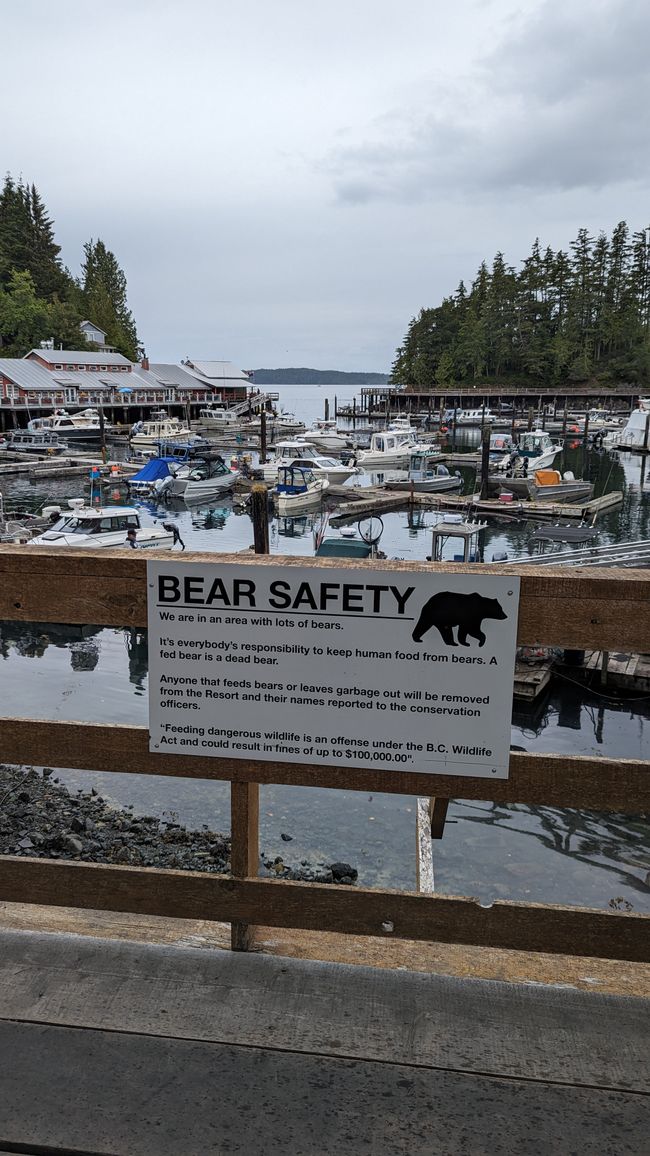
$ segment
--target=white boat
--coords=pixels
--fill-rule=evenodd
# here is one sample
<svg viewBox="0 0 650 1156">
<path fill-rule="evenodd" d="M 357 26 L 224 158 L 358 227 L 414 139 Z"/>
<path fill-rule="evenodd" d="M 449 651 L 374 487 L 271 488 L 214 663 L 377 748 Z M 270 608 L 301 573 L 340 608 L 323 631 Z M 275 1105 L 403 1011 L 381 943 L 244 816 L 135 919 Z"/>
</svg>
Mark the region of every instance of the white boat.
<svg viewBox="0 0 650 1156">
<path fill-rule="evenodd" d="M 315 446 L 304 437 L 298 437 L 279 441 L 273 446 L 275 457 L 261 467 L 264 481 L 277 481 L 278 471 L 281 466 L 288 465 L 296 458 L 304 456 L 313 457 L 317 454 Z"/>
<path fill-rule="evenodd" d="M 352 442 L 348 437 L 338 432 L 335 421 L 321 419 L 314 421 L 313 425 L 303 433 L 306 441 L 311 441 L 317 449 L 339 452 L 351 448 Z"/>
<path fill-rule="evenodd" d="M 545 430 L 530 430 L 525 433 L 519 433 L 514 449 L 506 453 L 501 461 L 494 462 L 493 468 L 499 473 L 517 473 L 519 469 L 525 466 L 526 473 L 533 474 L 535 469 L 545 469 L 553 464 L 558 453 L 562 453 L 563 447 L 562 442 L 554 442 Z"/>
<path fill-rule="evenodd" d="M 342 484 L 350 478 L 361 473 L 360 469 L 352 465 L 345 465 L 339 460 L 314 454 L 309 456 L 304 453 L 289 460 L 285 464 L 311 471 L 316 478 L 325 478 L 331 483 Z M 272 477 L 267 472 L 268 466 L 263 467 L 265 480 L 277 479 L 280 465 L 278 464 Z"/>
<path fill-rule="evenodd" d="M 9 433 L 6 448 L 11 451 L 44 455 L 56 455 L 67 451 L 68 447 L 67 443 L 60 438 L 58 434 L 49 430 L 29 430 L 15 429 Z"/>
<path fill-rule="evenodd" d="M 91 407 L 72 414 L 65 410 L 57 410 L 51 415 L 35 418 L 29 421 L 27 428 L 31 431 L 39 431 L 48 430 L 57 434 L 67 441 L 97 442 L 101 440 L 101 425 L 99 412 Z M 109 422 L 105 420 L 105 432 L 109 429 Z"/>
<path fill-rule="evenodd" d="M 127 535 L 128 531 L 135 531 L 137 548 L 146 549 L 170 549 L 178 538 L 178 532 L 172 527 L 142 525 L 138 511 L 132 506 L 86 507 L 83 499 L 71 499 L 68 503 L 69 511 L 60 510 L 60 517 L 50 528 L 30 540 L 29 544 L 53 547 L 67 547 L 95 549 L 109 547 L 123 547 L 129 545 Z"/>
<path fill-rule="evenodd" d="M 199 414 L 199 421 L 202 426 L 222 432 L 239 432 L 248 423 L 233 408 L 229 409 L 223 406 L 213 406 L 200 409 Z"/>
<path fill-rule="evenodd" d="M 137 422 L 131 429 L 130 444 L 135 448 L 143 450 L 154 450 L 158 441 L 185 441 L 190 442 L 197 439 L 187 424 L 183 424 L 178 418 L 166 416 L 154 420 Z"/>
<path fill-rule="evenodd" d="M 365 471 L 380 471 L 393 468 L 394 469 L 406 468 L 412 454 L 419 452 L 432 452 L 431 444 L 417 443 L 415 431 L 411 430 L 394 431 L 387 429 L 372 434 L 369 449 L 359 451 L 356 456 L 356 463 Z"/>
<path fill-rule="evenodd" d="M 171 498 L 181 498 L 187 503 L 197 502 L 226 493 L 233 489 L 239 473 L 229 470 L 222 458 L 218 454 L 211 457 L 199 458 L 183 465 L 170 465 L 170 476 L 162 480 L 156 492 L 168 494 Z"/>
<path fill-rule="evenodd" d="M 624 428 L 607 435 L 603 441 L 603 445 L 608 448 L 615 448 L 640 451 L 646 448 L 650 449 L 650 397 L 639 399 L 638 408 L 631 413 Z"/>
<path fill-rule="evenodd" d="M 500 420 L 496 415 L 492 414 L 489 409 L 481 407 L 481 408 L 465 410 L 458 410 L 456 414 L 456 424 L 463 426 L 481 426 L 485 424 L 491 425 Z"/>
<path fill-rule="evenodd" d="M 323 496 L 329 485 L 327 478 L 316 478 L 311 470 L 290 466 L 283 466 L 280 471 L 278 483 L 273 491 L 277 511 L 280 516 L 289 516 L 300 513 L 311 507 L 319 505 Z"/>
<path fill-rule="evenodd" d="M 419 452 L 411 455 L 409 462 L 408 478 L 385 482 L 385 488 L 389 490 L 408 491 L 427 493 L 451 491 L 461 489 L 463 485 L 463 478 L 457 470 L 453 475 L 440 460 L 437 454 Z"/>
</svg>

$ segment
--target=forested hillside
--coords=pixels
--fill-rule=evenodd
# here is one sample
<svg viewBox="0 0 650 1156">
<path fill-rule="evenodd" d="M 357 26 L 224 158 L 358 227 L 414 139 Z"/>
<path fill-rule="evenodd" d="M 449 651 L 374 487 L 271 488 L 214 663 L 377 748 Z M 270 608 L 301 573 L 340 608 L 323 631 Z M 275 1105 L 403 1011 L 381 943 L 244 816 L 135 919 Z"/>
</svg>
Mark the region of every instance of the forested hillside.
<svg viewBox="0 0 650 1156">
<path fill-rule="evenodd" d="M 469 290 L 461 281 L 456 292 L 434 308 L 424 308 L 410 324 L 402 345 L 398 349 L 390 378 L 395 382 L 427 388 L 460 382 L 499 381 L 535 385 L 542 382 L 565 385 L 593 380 L 605 385 L 619 382 L 646 385 L 650 379 L 650 226 L 631 235 L 626 222 L 620 222 L 609 237 L 602 233 L 595 238 L 582 228 L 568 251 L 541 249 L 537 239 L 519 271 L 507 264 L 499 251 L 490 268 L 483 262 Z"/>
<path fill-rule="evenodd" d="M 259 369 L 254 370 L 254 378 L 256 385 L 293 384 L 356 385 L 385 384 L 389 379 L 387 374 L 371 372 L 351 372 L 331 370 L 325 371 L 303 367 L 299 368 Z"/>
<path fill-rule="evenodd" d="M 42 341 L 53 339 L 55 345 L 75 349 L 87 347 L 79 330 L 80 320 L 90 319 L 107 333 L 107 342 L 133 361 L 138 356 L 138 342 L 135 321 L 128 307 L 126 279 L 113 253 L 99 240 L 85 243 L 81 279 L 75 279 L 62 262 L 52 220 L 35 185 L 16 182 L 8 175 L 0 192 L 0 356 L 19 358 Z"/>
</svg>

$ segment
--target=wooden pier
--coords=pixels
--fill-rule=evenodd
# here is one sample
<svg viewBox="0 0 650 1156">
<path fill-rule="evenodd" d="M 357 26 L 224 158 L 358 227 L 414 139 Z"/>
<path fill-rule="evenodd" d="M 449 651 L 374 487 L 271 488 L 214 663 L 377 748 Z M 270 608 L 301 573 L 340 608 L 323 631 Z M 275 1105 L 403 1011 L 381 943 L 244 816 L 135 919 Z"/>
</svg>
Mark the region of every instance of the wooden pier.
<svg viewBox="0 0 650 1156">
<path fill-rule="evenodd" d="M 420 508 L 461 513 L 473 516 L 511 518 L 522 520 L 590 520 L 622 503 L 623 495 L 621 491 L 613 491 L 598 498 L 580 503 L 564 503 L 514 500 L 510 502 L 504 502 L 496 498 L 481 499 L 479 494 L 461 496 L 447 493 L 437 494 L 410 493 L 403 491 L 395 493 L 379 487 L 353 491 L 364 496 L 346 501 L 337 506 L 337 512 L 330 520 L 332 525 L 337 526 L 362 518 L 416 506 Z M 330 487 L 328 494 L 335 498 L 342 492 L 346 497 L 353 492 L 343 487 Z"/>
</svg>

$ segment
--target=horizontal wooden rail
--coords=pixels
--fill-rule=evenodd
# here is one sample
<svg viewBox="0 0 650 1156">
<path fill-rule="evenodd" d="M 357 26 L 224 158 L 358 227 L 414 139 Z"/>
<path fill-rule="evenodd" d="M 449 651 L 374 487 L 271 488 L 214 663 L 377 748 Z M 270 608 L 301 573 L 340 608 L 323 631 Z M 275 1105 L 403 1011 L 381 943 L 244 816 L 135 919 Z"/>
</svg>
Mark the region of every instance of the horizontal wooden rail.
<svg viewBox="0 0 650 1156">
<path fill-rule="evenodd" d="M 252 763 L 238 759 L 150 753 L 148 731 L 142 726 L 0 718 L 0 756 L 5 762 L 109 772 L 229 780 L 405 794 L 511 802 L 634 813 L 650 810 L 650 762 L 627 759 L 612 759 L 511 752 L 509 780 L 450 775 L 432 775 L 338 764 L 330 766 L 276 762 Z"/>
<path fill-rule="evenodd" d="M 467 898 L 256 879 L 240 879 L 192 872 L 42 860 L 0 856 L 0 893 L 5 901 L 126 912 L 168 917 L 231 922 L 241 920 L 249 924 L 391 938 L 421 940 L 646 962 L 650 961 L 650 940 L 647 917 L 578 908 L 497 901 L 489 907 Z"/>
<path fill-rule="evenodd" d="M 103 550 L 95 552 L 7 546 L 0 546 L 0 619 L 94 625 L 144 627 L 146 623 L 146 553 L 137 551 Z M 593 570 L 571 567 L 555 570 L 523 564 L 506 570 L 495 566 L 481 567 L 481 572 L 498 572 L 522 576 L 518 634 L 519 644 L 549 644 L 573 648 L 588 648 L 636 652 L 650 651 L 650 575 L 647 570 Z M 340 559 L 249 556 L 238 555 L 209 555 L 214 564 L 281 565 L 300 568 L 306 566 L 367 570 L 367 563 Z M 374 569 L 397 572 L 422 571 L 429 568 L 426 563 L 374 561 Z M 476 566 L 439 564 L 435 569 L 453 573 L 477 573 Z M 206 554 L 185 553 L 182 560 L 206 563 Z"/>
</svg>

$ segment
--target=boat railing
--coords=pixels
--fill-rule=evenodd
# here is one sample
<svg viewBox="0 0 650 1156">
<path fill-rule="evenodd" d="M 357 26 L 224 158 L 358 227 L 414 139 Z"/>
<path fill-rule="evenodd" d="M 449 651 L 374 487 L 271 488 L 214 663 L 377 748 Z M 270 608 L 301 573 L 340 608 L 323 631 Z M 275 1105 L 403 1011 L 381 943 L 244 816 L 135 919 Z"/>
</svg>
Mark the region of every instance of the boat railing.
<svg viewBox="0 0 650 1156">
<path fill-rule="evenodd" d="M 431 845 L 431 829 L 451 798 L 635 814 L 650 811 L 650 760 L 510 751 L 509 778 L 501 780 L 337 764 L 320 765 L 164 754 L 150 751 L 147 726 L 7 717 L 0 719 L 0 750 L 6 763 L 113 773 L 231 781 L 231 875 L 8 855 L 0 856 L 0 901 L 232 923 L 232 947 L 243 951 L 254 944 L 256 925 L 402 940 L 416 940 L 650 962 L 650 917 L 628 912 L 498 900 L 488 906 L 470 898 L 437 894 L 418 876 L 418 890 L 405 892 L 259 878 L 259 784 L 270 784 L 431 797 L 423 828 L 419 805 L 417 840 Z M 62 551 L 0 546 L 0 620 L 145 629 L 147 621 L 147 562 L 139 551 Z M 521 577 L 518 644 L 637 652 L 650 650 L 650 575 L 642 570 L 581 572 L 522 564 L 509 569 Z M 375 562 L 374 568 L 395 572 L 430 571 L 426 563 Z M 360 563 L 337 559 L 338 566 L 358 577 Z M 474 567 L 441 565 L 440 569 L 475 575 Z M 297 559 L 273 558 L 274 565 L 292 567 Z M 219 561 L 242 564 L 239 555 L 224 555 Z M 315 558 L 309 566 L 327 568 L 328 561 Z M 205 555 L 197 554 L 187 560 L 205 563 Z M 267 564 L 261 557 L 250 565 Z"/>
</svg>

